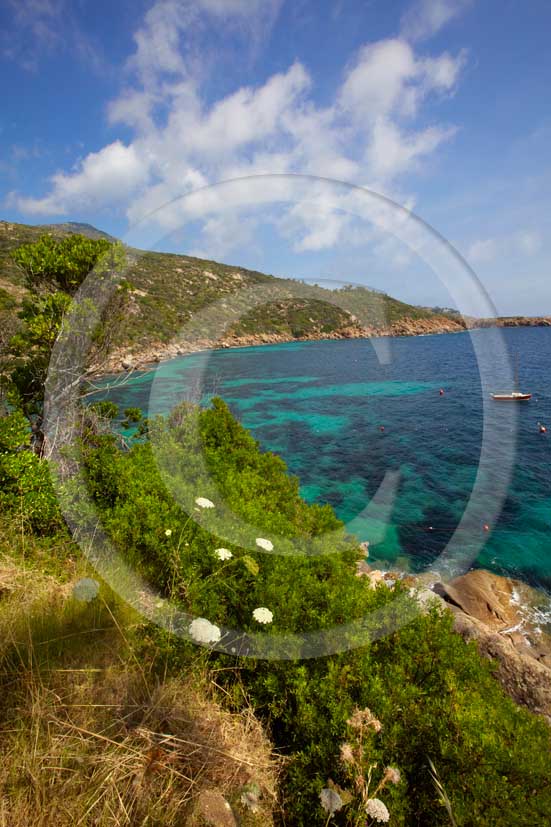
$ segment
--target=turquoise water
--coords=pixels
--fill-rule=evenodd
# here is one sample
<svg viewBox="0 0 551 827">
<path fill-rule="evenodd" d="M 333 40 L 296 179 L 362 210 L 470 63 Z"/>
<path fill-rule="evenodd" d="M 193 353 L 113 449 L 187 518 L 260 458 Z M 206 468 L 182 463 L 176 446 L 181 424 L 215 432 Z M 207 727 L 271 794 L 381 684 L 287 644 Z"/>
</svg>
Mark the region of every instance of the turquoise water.
<svg viewBox="0 0 551 827">
<path fill-rule="evenodd" d="M 265 449 L 277 452 L 300 481 L 302 494 L 309 502 L 330 503 L 350 531 L 369 541 L 371 558 L 417 570 L 438 565 L 452 535 L 457 549 L 474 550 L 472 563 L 521 578 L 551 592 L 551 441 L 551 329 L 520 328 L 500 332 L 483 330 L 461 334 L 369 340 L 305 342 L 218 351 L 177 358 L 160 364 L 156 370 L 135 375 L 128 383 L 96 397 L 115 400 L 121 407 L 138 406 L 148 415 L 166 412 L 182 399 L 220 395 Z M 465 527 L 459 524 L 470 500 L 481 454 L 483 415 L 481 384 L 473 342 L 491 354 L 498 334 L 511 354 L 520 354 L 522 387 L 532 391 L 535 397 L 527 404 L 490 403 L 487 415 L 493 465 L 484 471 L 474 519 Z M 503 365 L 495 360 L 495 390 L 504 387 Z M 512 476 L 506 474 L 508 449 L 514 450 Z M 506 484 L 505 498 L 491 498 L 501 483 Z M 539 421 L 549 424 L 550 434 L 539 434 Z M 386 357 L 381 365 L 376 348 Z"/>
</svg>

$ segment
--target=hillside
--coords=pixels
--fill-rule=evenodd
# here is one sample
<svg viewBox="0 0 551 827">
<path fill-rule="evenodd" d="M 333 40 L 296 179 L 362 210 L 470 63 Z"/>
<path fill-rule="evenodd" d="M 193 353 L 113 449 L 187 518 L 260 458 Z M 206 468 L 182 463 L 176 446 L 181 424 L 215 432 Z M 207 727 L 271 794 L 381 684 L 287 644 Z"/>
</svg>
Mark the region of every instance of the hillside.
<svg viewBox="0 0 551 827">
<path fill-rule="evenodd" d="M 109 359 L 95 368 L 119 369 L 123 363 L 139 364 L 159 359 L 200 346 L 231 346 L 316 338 L 347 338 L 386 334 L 402 335 L 460 330 L 464 326 L 456 315 L 437 313 L 430 309 L 412 306 L 377 291 L 361 287 L 348 287 L 338 290 L 329 290 L 288 279 L 282 279 L 244 268 L 182 255 L 143 251 L 128 248 L 129 268 L 125 276 L 130 288 L 125 299 L 126 305 L 112 338 Z M 45 232 L 61 238 L 77 232 L 92 238 L 110 237 L 89 225 L 72 223 L 33 226 L 0 221 L 0 315 L 11 325 L 17 306 L 26 294 L 23 276 L 13 262 L 11 252 L 19 245 L 37 240 Z"/>
</svg>

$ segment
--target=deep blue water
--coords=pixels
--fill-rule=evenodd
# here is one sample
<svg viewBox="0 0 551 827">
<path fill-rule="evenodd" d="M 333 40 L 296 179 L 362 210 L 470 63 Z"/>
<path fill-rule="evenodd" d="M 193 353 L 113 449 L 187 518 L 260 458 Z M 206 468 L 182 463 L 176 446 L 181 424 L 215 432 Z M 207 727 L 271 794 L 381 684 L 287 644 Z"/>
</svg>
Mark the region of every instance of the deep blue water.
<svg viewBox="0 0 551 827">
<path fill-rule="evenodd" d="M 370 558 L 415 570 L 442 563 L 439 557 L 453 534 L 458 548 L 476 548 L 473 564 L 516 576 L 551 592 L 551 381 L 551 328 L 522 328 L 446 335 L 368 340 L 306 342 L 218 351 L 177 358 L 158 365 L 158 370 L 135 375 L 126 385 L 109 391 L 108 397 L 122 406 L 139 406 L 147 415 L 166 411 L 183 398 L 221 395 L 238 418 L 255 436 L 263 448 L 277 452 L 300 479 L 302 495 L 310 502 L 330 503 L 351 532 L 370 541 Z M 509 353 L 520 357 L 521 387 L 535 394 L 531 402 L 519 404 L 489 403 L 487 412 L 488 432 L 496 440 L 491 449 L 493 467 L 483 474 L 485 486 L 469 526 L 456 531 L 471 496 L 481 452 L 483 413 L 481 382 L 473 342 L 488 356 L 496 389 L 504 387 L 504 366 L 495 352 L 495 337 L 500 337 Z M 491 501 L 496 479 L 508 484 L 504 501 Z M 373 498 L 388 471 L 393 472 L 390 492 Z M 506 476 L 507 455 L 514 451 L 512 478 Z M 549 433 L 540 435 L 537 422 L 548 423 Z"/>
</svg>

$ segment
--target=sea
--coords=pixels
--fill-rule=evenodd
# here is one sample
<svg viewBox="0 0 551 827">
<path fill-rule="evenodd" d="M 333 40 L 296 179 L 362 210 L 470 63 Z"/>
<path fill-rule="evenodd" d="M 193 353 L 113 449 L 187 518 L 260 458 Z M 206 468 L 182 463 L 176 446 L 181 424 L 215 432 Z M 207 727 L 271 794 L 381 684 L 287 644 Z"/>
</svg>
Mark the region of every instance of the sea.
<svg viewBox="0 0 551 827">
<path fill-rule="evenodd" d="M 369 560 L 384 568 L 416 572 L 435 570 L 458 574 L 476 566 L 516 578 L 551 594 L 551 329 L 540 327 L 471 330 L 454 334 L 346 340 L 297 341 L 281 344 L 208 351 L 170 359 L 123 382 L 109 376 L 93 399 L 110 399 L 122 407 L 140 407 L 146 417 L 166 413 L 181 400 L 199 400 L 206 405 L 213 396 L 221 396 L 241 423 L 253 434 L 263 450 L 276 452 L 299 479 L 301 495 L 310 503 L 330 504 L 351 534 L 369 543 Z M 533 393 L 532 401 L 520 403 L 493 402 L 490 391 L 510 390 L 514 364 L 518 362 L 520 389 Z"/>
</svg>

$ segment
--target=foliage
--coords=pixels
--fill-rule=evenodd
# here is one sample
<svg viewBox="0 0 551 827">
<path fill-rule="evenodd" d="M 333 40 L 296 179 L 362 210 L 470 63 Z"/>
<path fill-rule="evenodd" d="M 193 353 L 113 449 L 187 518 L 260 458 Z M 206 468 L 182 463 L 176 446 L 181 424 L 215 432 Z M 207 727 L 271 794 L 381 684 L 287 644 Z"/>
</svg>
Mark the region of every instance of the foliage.
<svg viewBox="0 0 551 827">
<path fill-rule="evenodd" d="M 367 806 L 382 789 L 394 825 L 441 826 L 453 818 L 459 827 L 523 827 L 551 822 L 551 785 L 548 772 L 550 733 L 544 722 L 512 704 L 494 679 L 489 665 L 453 632 L 451 616 L 433 609 L 379 639 L 374 618 L 377 609 L 392 620 L 397 598 L 405 611 L 415 605 L 403 587 L 369 589 L 355 573 L 359 550 L 329 507 L 309 506 L 300 499 L 298 481 L 288 476 L 282 460 L 264 452 L 217 398 L 210 409 L 201 411 L 191 405 L 180 405 L 167 420 L 141 421 L 138 409 L 125 409 L 125 424 L 137 423 L 150 440 L 123 450 L 107 423 L 119 415 L 116 406 L 102 402 L 84 417 L 80 449 L 90 495 L 102 525 L 119 551 L 154 587 L 213 630 L 232 629 L 261 634 L 275 659 L 241 659 L 211 651 L 207 657 L 232 711 L 241 713 L 252 703 L 288 764 L 281 793 L 286 825 L 319 824 L 358 825 L 378 810 Z M 95 256 L 108 249 L 74 236 L 65 243 L 45 238 L 15 254 L 34 294 L 21 308 L 22 330 L 12 339 L 12 382 L 20 409 L 0 419 L 0 507 L 21 537 L 10 542 L 25 557 L 31 545 L 39 559 L 68 544 L 46 463 L 31 452 L 28 420 L 40 422 L 43 388 L 49 356 L 75 292 Z M 270 281 L 263 276 L 192 259 L 145 254 L 134 266 L 132 282 L 125 282 L 103 324 L 125 318 L 119 340 L 169 336 L 197 309 L 246 285 Z M 39 646 L 43 664 L 66 664 L 65 632 L 72 638 L 84 626 L 96 633 L 113 619 L 113 607 L 107 603 L 48 619 Z M 280 305 L 277 316 L 254 311 L 254 326 L 288 324 L 294 336 L 343 320 L 319 287 L 303 301 Z M 151 646 L 161 648 L 164 669 L 177 673 L 189 668 L 192 646 L 142 624 L 138 662 L 146 662 Z M 387 297 L 350 287 L 339 297 L 365 322 L 368 313 L 381 324 L 405 311 Z M 333 656 L 303 659 L 307 634 L 336 629 L 357 620 L 362 632 L 346 633 L 349 649 Z M 119 755 L 132 756 L 142 749 L 120 729 L 119 722 L 103 721 L 104 730 L 114 734 L 115 754 L 102 758 L 112 774 Z M 21 641 L 9 651 L 6 690 L 19 663 L 23 677 L 37 660 Z M 188 269 L 176 286 L 150 275 L 159 262 L 175 271 L 184 260 Z M 24 754 L 29 776 L 36 777 L 35 752 Z M 116 340 L 106 327 L 96 341 L 107 348 Z M 34 695 L 33 710 L 59 694 Z M 79 768 L 63 765 L 63 750 L 54 754 L 59 766 L 75 774 Z M 47 736 L 33 718 L 34 743 Z M 285 659 L 277 658 L 280 636 L 286 636 Z M 12 796 L 18 788 L 10 776 L 3 784 Z M 392 785 L 389 770 L 400 773 L 401 783 Z M 4 691 L 2 713 L 13 708 Z M 254 806 L 255 786 L 244 788 Z M 135 777 L 136 767 L 132 767 L 119 781 Z M 104 260 L 106 277 L 115 258 Z M 123 808 L 134 807 L 134 798 L 124 799 Z M 34 627 L 26 641 L 41 638 Z M 126 301 L 138 311 L 124 314 Z M 363 715 L 361 727 L 350 723 Z"/>
<path fill-rule="evenodd" d="M 366 801 L 379 794 L 387 767 L 399 769 L 402 783 L 385 786 L 383 797 L 394 825 L 448 825 L 447 801 L 457 825 L 468 827 L 545 824 L 551 817 L 551 790 L 548 775 L 549 731 L 545 724 L 507 698 L 472 645 L 467 645 L 453 632 L 451 617 L 432 610 L 385 637 L 334 656 L 307 660 L 236 660 L 234 656 L 212 653 L 209 658 L 233 710 L 240 711 L 245 697 L 268 728 L 278 750 L 289 760 L 281 793 L 286 825 L 325 824 L 327 815 L 320 802 L 320 792 L 328 786 L 340 795 L 355 790 L 353 798 L 331 816 L 333 825 L 355 824 L 366 817 Z M 216 625 L 262 633 L 267 641 L 281 634 L 296 634 L 296 653 L 299 657 L 305 633 L 363 618 L 368 629 L 373 609 L 391 609 L 401 587 L 369 589 L 354 573 L 358 550 L 329 509 L 306 505 L 299 497 L 297 481 L 287 475 L 281 459 L 263 452 L 218 399 L 212 409 L 199 412 L 191 405 L 180 406 L 169 420 L 152 422 L 152 442 L 139 443 L 122 452 L 114 435 L 89 431 L 82 446 L 90 492 L 103 525 L 126 559 L 165 595 L 196 616 L 207 618 Z M 44 464 L 26 448 L 29 433 L 21 413 L 0 420 L 2 505 L 18 519 L 25 512 L 24 529 L 55 538 L 65 534 L 55 515 L 55 506 Z M 264 553 L 224 539 L 235 526 L 230 523 L 220 532 L 215 515 L 227 500 L 238 524 L 240 518 L 254 524 L 254 534 L 279 539 L 278 552 L 288 543 L 318 543 L 316 556 Z M 148 634 L 164 652 L 166 668 L 177 671 L 188 667 L 191 646 L 152 629 Z M 371 709 L 381 725 L 363 731 L 360 754 L 350 726 L 356 711 Z M 348 742 L 372 782 L 360 791 L 341 750 Z M 211 498 L 216 505 L 199 522 L 193 504 L 197 497 Z M 254 618 L 255 608 L 268 607 L 274 620 L 261 628 Z M 158 459 L 165 449 L 174 464 L 159 471 Z M 175 478 L 180 504 L 166 485 L 167 477 Z M 198 447 L 206 460 L 207 477 L 199 459 Z M 214 553 L 222 547 L 232 555 Z"/>
<path fill-rule="evenodd" d="M 63 525 L 49 473 L 47 463 L 39 458 L 30 448 L 30 432 L 28 422 L 21 412 L 16 411 L 4 417 L 0 417 L 0 503 L 1 509 L 18 516 L 22 526 L 26 525 L 33 531 L 40 533 L 51 533 L 60 530 Z"/>
<path fill-rule="evenodd" d="M 360 325 L 375 328 L 384 328 L 407 317 L 411 319 L 431 318 L 435 315 L 431 309 L 415 307 L 374 290 L 363 287 L 348 287 L 341 290 L 330 290 L 314 285 L 303 285 L 295 280 L 277 278 L 255 271 L 188 256 L 126 249 L 127 261 L 125 276 L 108 307 L 96 336 L 96 342 L 102 354 L 120 348 L 140 350 L 152 344 L 165 343 L 187 331 L 199 312 L 215 302 L 225 303 L 241 291 L 253 290 L 258 286 L 274 289 L 279 297 L 254 309 L 237 313 L 231 320 L 226 332 L 227 336 L 278 334 L 288 337 L 321 336 Z M 22 281 L 22 270 L 15 265 L 10 253 L 23 242 L 27 245 L 41 237 L 45 229 L 0 222 L 0 263 L 13 287 L 18 289 Z M 56 238 L 67 238 L 68 225 L 54 225 L 46 229 Z M 208 331 L 199 331 L 197 335 L 208 338 Z"/>
<path fill-rule="evenodd" d="M 45 382 L 52 349 L 61 329 L 63 319 L 71 304 L 70 296 L 62 292 L 52 294 L 24 301 L 20 315 L 23 325 L 9 343 L 13 360 L 10 377 L 12 390 L 18 403 L 30 421 L 41 415 Z"/>
<path fill-rule="evenodd" d="M 119 410 L 118 405 L 108 400 L 101 401 L 98 401 L 90 404 L 89 408 L 101 418 L 112 420 L 118 416 Z"/>
<path fill-rule="evenodd" d="M 70 295 L 74 294 L 89 273 L 103 256 L 111 249 L 112 245 L 105 239 L 93 240 L 77 233 L 59 241 L 48 234 L 44 234 L 34 243 L 21 245 L 13 251 L 13 260 L 24 271 L 27 288 L 36 294 L 45 290 L 60 290 Z"/>
<path fill-rule="evenodd" d="M 124 409 L 124 418 L 121 425 L 125 428 L 128 428 L 139 423 L 143 423 L 143 417 L 141 409 L 137 407 L 128 407 Z"/>
<path fill-rule="evenodd" d="M 365 761 L 379 779 L 388 766 L 399 768 L 404 783 L 388 788 L 385 800 L 395 825 L 444 825 L 450 822 L 434 784 L 430 761 L 436 766 L 459 825 L 529 825 L 551 819 L 551 795 L 547 763 L 550 740 L 548 727 L 507 698 L 472 645 L 468 646 L 453 632 L 451 618 L 434 611 L 420 616 L 391 635 L 343 654 L 311 660 L 236 661 L 228 655 L 213 655 L 228 695 L 239 708 L 244 690 L 269 728 L 276 745 L 291 759 L 283 791 L 286 825 L 324 824 L 326 816 L 318 798 L 329 777 L 344 790 L 350 777 L 340 755 L 340 745 L 349 738 L 348 721 L 356 708 L 373 709 L 383 728 L 366 739 Z M 305 632 L 331 628 L 358 617 L 368 619 L 373 609 L 391 606 L 401 588 L 369 590 L 354 572 L 359 549 L 344 536 L 332 511 L 305 505 L 299 498 L 297 482 L 286 475 L 283 463 L 274 455 L 264 454 L 218 399 L 212 409 L 199 413 L 188 405 L 176 410 L 169 423 L 153 423 L 153 441 L 164 462 L 172 455 L 172 463 L 161 474 L 151 444 L 140 444 L 123 454 L 107 436 L 94 447 L 84 446 L 90 487 L 104 525 L 123 554 L 165 595 L 173 597 L 183 608 L 220 626 L 259 632 L 252 615 L 257 606 L 269 607 L 274 621 L 261 630 L 268 638 L 283 633 L 297 633 L 297 656 Z M 313 557 L 263 554 L 224 539 L 234 528 L 230 520 L 221 534 L 215 515 L 225 501 L 263 537 L 280 536 L 281 543 L 315 541 L 324 553 Z M 360 798 L 334 815 L 334 824 L 355 824 L 365 804 Z M 193 496 L 210 498 L 217 506 L 198 523 L 193 517 Z M 222 562 L 213 552 L 222 545 L 232 552 L 232 558 Z M 197 431 L 208 469 L 207 477 L 199 461 Z M 172 658 L 177 658 L 178 646 L 172 643 Z M 325 548 L 324 534 L 334 532 Z"/>
<path fill-rule="evenodd" d="M 305 299 L 295 298 L 273 302 L 269 302 L 244 315 L 232 328 L 232 334 L 238 336 L 264 333 L 288 336 L 298 338 L 307 336 L 327 334 L 351 326 L 352 322 L 348 312 L 329 302 L 318 299 Z"/>
<path fill-rule="evenodd" d="M 88 298 L 75 308 L 71 298 L 90 271 L 95 267 L 98 277 L 98 289 L 108 289 L 126 258 L 121 244 L 112 244 L 103 238 L 94 240 L 76 234 L 60 240 L 44 234 L 35 242 L 17 247 L 13 253 L 13 259 L 24 272 L 31 295 L 23 301 L 19 317 L 22 323 L 19 330 L 10 340 L 7 365 L 4 370 L 8 377 L 11 396 L 28 418 L 37 436 L 35 447 L 39 452 L 42 447 L 42 415 L 44 388 L 52 350 L 65 324 L 69 328 L 71 324 L 79 326 L 78 317 L 69 319 L 69 311 L 73 309 L 85 320 L 95 316 L 95 303 Z M 127 283 L 116 292 L 108 324 L 105 315 L 95 329 L 96 346 L 105 348 L 109 340 L 110 325 L 117 322 L 122 311 Z"/>
</svg>

